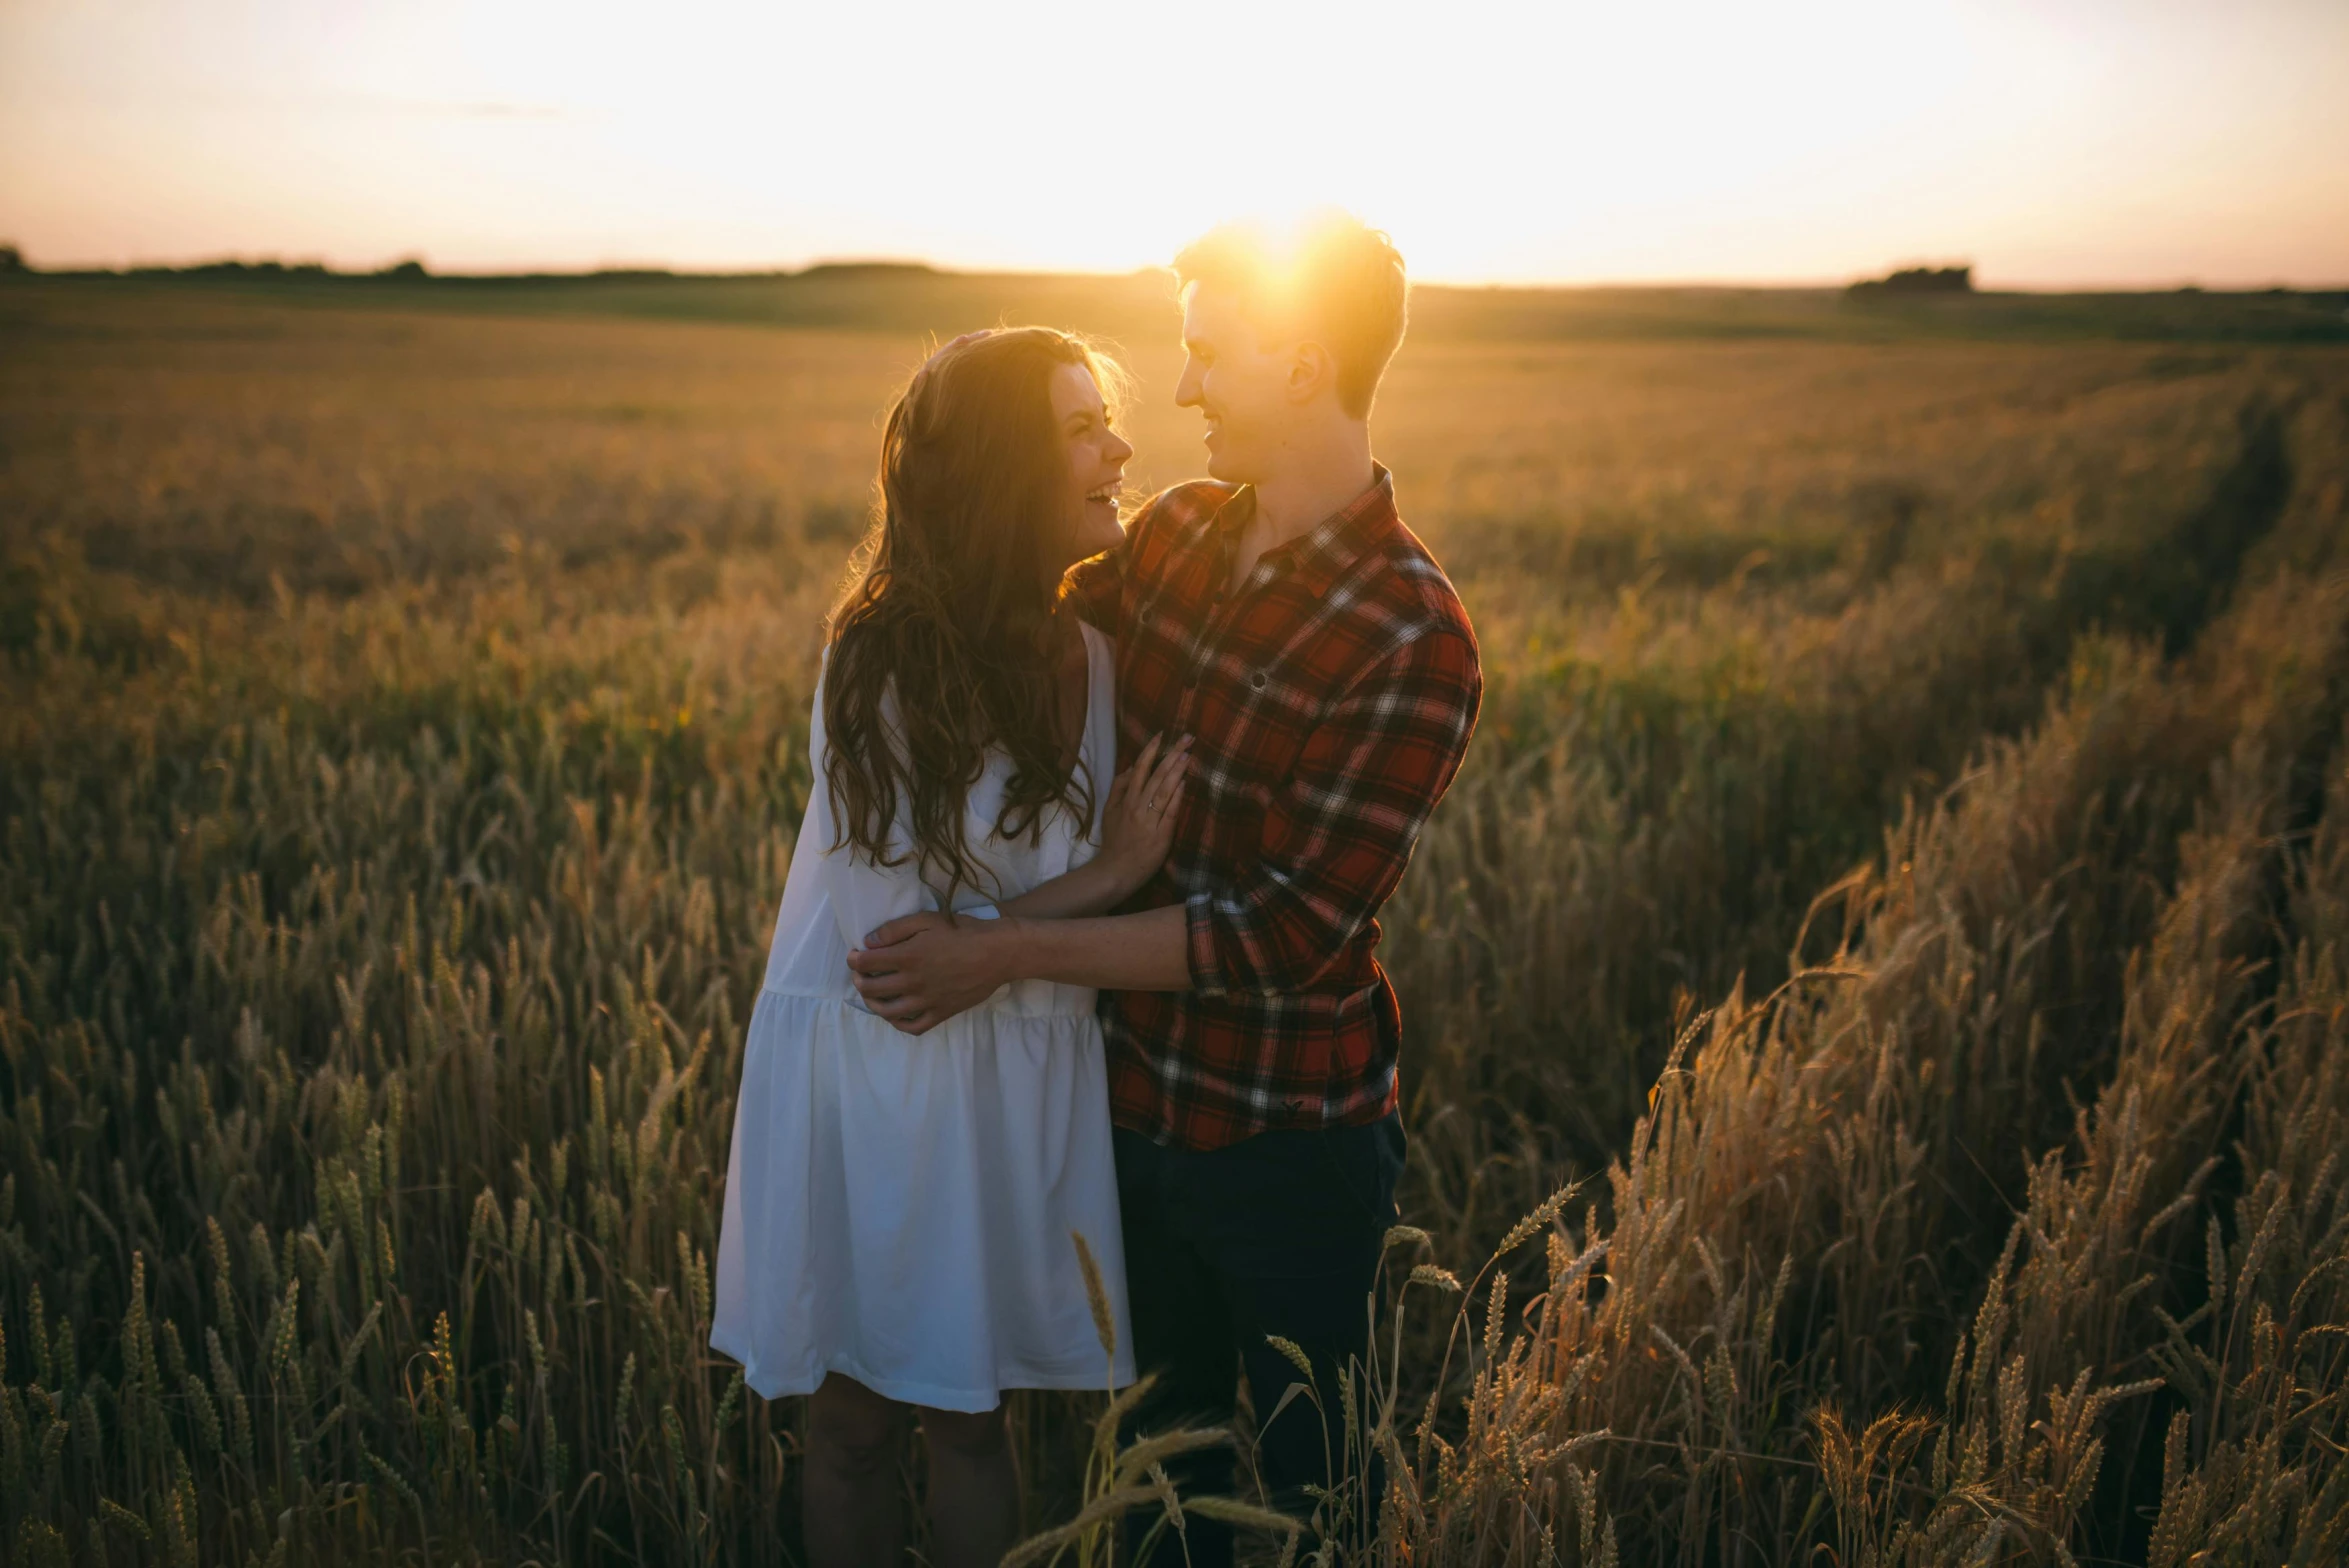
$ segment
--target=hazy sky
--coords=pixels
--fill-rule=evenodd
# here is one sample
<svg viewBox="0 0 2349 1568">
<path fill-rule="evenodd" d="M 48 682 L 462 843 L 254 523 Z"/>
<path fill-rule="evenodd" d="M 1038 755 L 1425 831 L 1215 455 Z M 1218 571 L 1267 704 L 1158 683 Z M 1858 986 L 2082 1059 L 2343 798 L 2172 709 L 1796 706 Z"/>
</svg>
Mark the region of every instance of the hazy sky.
<svg viewBox="0 0 2349 1568">
<path fill-rule="evenodd" d="M 597 0 L 0 0 L 0 232 L 43 266 L 271 255 L 366 267 L 412 253 L 448 269 L 645 263 L 758 268 L 842 256 L 921 256 L 956 265 L 1123 269 L 1158 261 L 1215 218 L 1334 201 L 1391 230 L 1419 276 L 1462 280 L 1843 279 L 1907 261 L 1972 260 L 1992 285 L 2349 283 L 2349 0 L 1728 0 L 1724 3 L 1212 0 L 1143 6 L 980 0 L 601 3 Z"/>
</svg>

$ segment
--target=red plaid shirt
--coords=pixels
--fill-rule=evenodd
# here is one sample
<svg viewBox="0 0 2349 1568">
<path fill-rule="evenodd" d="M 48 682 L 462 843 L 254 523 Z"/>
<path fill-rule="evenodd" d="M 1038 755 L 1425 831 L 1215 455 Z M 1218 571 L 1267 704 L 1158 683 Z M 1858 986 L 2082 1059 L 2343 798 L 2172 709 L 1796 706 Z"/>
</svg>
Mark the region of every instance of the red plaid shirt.
<svg viewBox="0 0 2349 1568">
<path fill-rule="evenodd" d="M 1074 569 L 1069 587 L 1083 616 L 1116 638 L 1121 753 L 1130 757 L 1153 732 L 1193 735 L 1193 768 L 1170 856 L 1159 877 L 1126 907 L 1186 906 L 1191 992 L 1102 994 L 1114 1122 L 1175 1147 L 1214 1150 L 1266 1130 L 1364 1124 L 1396 1107 L 1399 1016 L 1393 990 L 1373 954 L 1381 933 L 1375 915 L 1399 881 L 1419 830 L 1455 775 L 1478 713 L 1482 684 L 1474 633 L 1445 573 L 1396 513 L 1391 477 L 1381 468 L 1371 489 L 1305 536 L 1265 554 L 1238 591 L 1225 591 L 1254 499 L 1248 489 L 1203 480 L 1162 492 L 1133 520 L 1123 545 Z"/>
</svg>

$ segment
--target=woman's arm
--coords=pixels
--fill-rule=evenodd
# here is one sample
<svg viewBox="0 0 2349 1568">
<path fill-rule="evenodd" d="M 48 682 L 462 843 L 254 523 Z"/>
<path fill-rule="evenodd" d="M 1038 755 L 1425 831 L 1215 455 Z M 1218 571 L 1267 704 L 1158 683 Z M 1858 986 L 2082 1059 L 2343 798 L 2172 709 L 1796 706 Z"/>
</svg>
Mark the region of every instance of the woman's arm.
<svg viewBox="0 0 2349 1568">
<path fill-rule="evenodd" d="M 1189 766 L 1189 737 L 1162 751 L 1160 737 L 1152 737 L 1132 766 L 1115 776 L 1105 804 L 1102 849 L 1090 861 L 995 907 L 1002 916 L 1054 920 L 1101 915 L 1140 889 L 1161 866 L 1170 847 L 1177 806 Z"/>
<path fill-rule="evenodd" d="M 1171 842 L 1175 806 L 1189 765 L 1187 736 L 1161 754 L 1155 736 L 1130 768 L 1116 777 L 1106 804 L 1103 850 L 1094 860 L 1000 905 L 946 915 L 931 909 L 877 923 L 873 932 L 891 931 L 886 948 L 862 952 L 874 935 L 849 938 L 848 963 L 868 1008 L 914 1035 L 983 1000 L 1006 982 L 988 975 L 1005 966 L 1048 962 L 1028 950 L 1040 946 L 1053 949 L 1052 967 L 1107 977 L 1072 982 L 1133 989 L 1182 989 L 1188 985 L 1184 953 L 1185 913 L 1181 905 L 1123 917 L 1093 918 L 1139 889 L 1161 865 Z M 908 961 L 925 963 L 928 995 L 951 998 L 932 1007 L 901 1000 L 893 987 L 870 989 Z"/>
<path fill-rule="evenodd" d="M 1134 889 L 1097 859 L 1041 884 L 1014 898 L 993 906 L 999 915 L 1040 919 L 1068 919 L 1102 914 L 1129 895 Z"/>
</svg>

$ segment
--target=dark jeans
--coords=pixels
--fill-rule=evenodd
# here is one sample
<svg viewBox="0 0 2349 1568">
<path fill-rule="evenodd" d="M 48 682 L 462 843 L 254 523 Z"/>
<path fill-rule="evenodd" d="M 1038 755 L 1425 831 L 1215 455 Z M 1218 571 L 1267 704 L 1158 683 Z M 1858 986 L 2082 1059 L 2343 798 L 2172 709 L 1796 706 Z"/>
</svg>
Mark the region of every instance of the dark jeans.
<svg viewBox="0 0 2349 1568">
<path fill-rule="evenodd" d="M 1346 1466 L 1343 1407 L 1335 1373 L 1367 1355 L 1368 1302 L 1386 1231 L 1395 1220 L 1394 1192 L 1406 1149 L 1399 1118 L 1392 1115 L 1367 1127 L 1268 1132 L 1211 1153 L 1167 1148 L 1119 1128 L 1114 1143 L 1137 1367 L 1158 1381 L 1129 1424 L 1127 1440 L 1188 1425 L 1222 1425 L 1232 1420 L 1243 1368 L 1258 1420 L 1258 1467 L 1274 1506 L 1304 1517 L 1312 1509 L 1303 1485 L 1327 1486 Z M 1167 1469 L 1184 1493 L 1233 1495 L 1235 1455 L 1223 1448 L 1185 1456 Z M 1222 1568 L 1233 1560 L 1229 1528 L 1192 1514 L 1187 1529 L 1190 1568 Z M 1274 1334 L 1298 1344 L 1313 1365 L 1323 1415 L 1302 1394 L 1274 1416 L 1289 1385 L 1304 1381 L 1294 1364 L 1266 1342 Z M 1149 1560 L 1153 1568 L 1184 1563 L 1183 1545 L 1167 1530 Z M 1156 1511 L 1128 1518 L 1128 1547 L 1137 1547 Z"/>
</svg>

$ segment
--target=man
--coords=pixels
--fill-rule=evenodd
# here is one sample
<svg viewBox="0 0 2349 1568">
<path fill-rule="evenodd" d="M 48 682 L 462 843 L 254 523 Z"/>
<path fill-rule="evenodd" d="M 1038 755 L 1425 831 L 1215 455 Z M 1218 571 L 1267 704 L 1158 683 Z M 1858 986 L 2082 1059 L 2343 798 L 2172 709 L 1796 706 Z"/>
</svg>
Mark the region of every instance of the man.
<svg viewBox="0 0 2349 1568">
<path fill-rule="evenodd" d="M 1345 1451 L 1336 1370 L 1366 1354 L 1367 1307 L 1405 1149 L 1397 1109 L 1398 1007 L 1375 953 L 1378 911 L 1401 877 L 1417 834 L 1456 773 L 1482 697 L 1477 644 L 1446 575 L 1397 515 L 1390 476 L 1373 460 L 1368 421 L 1377 384 L 1405 329 L 1403 263 L 1386 238 L 1348 218 L 1316 222 L 1286 257 L 1250 228 L 1219 228 L 1177 258 L 1187 358 L 1176 401 L 1205 415 L 1210 478 L 1168 489 L 1140 511 L 1122 546 L 1071 573 L 1080 612 L 1117 638 L 1121 749 L 1129 755 L 1151 734 L 1192 737 L 1191 779 L 1166 867 L 1125 914 L 1063 921 L 962 921 L 924 914 L 884 925 L 850 961 L 867 1004 L 886 1018 L 936 1018 L 971 1006 L 1008 980 L 1033 977 L 1101 988 L 1136 1362 L 1159 1376 L 1139 1429 L 1231 1419 L 1242 1365 L 1260 1422 L 1260 1470 L 1279 1503 L 1302 1512 Z M 1300 1345 L 1311 1359 L 1328 1428 L 1307 1399 L 1273 1415 L 1298 1373 L 1268 1337 Z M 1229 1562 L 1230 1538 L 1194 1514 L 1187 1544 L 1193 1565 Z M 1184 1490 L 1229 1491 L 1229 1455 L 1211 1455 L 1177 1476 Z"/>
</svg>

